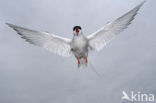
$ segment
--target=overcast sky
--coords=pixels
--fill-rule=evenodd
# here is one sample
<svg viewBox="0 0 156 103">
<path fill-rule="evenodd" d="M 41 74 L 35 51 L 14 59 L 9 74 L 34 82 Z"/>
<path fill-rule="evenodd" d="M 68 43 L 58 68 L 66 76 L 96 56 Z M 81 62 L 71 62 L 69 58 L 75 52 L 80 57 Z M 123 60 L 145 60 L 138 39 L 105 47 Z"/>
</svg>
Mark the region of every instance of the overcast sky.
<svg viewBox="0 0 156 103">
<path fill-rule="evenodd" d="M 83 34 L 88 35 L 100 28 L 109 21 L 116 19 L 136 6 L 144 0 L 0 0 L 0 78 L 0 103 L 120 103 L 123 90 L 129 93 L 131 91 L 146 93 L 152 93 L 156 95 L 156 27 L 156 11 L 156 0 L 149 0 L 143 5 L 135 19 L 129 27 L 112 41 L 100 52 L 91 52 L 89 55 L 89 61 L 93 64 L 96 69 L 102 76 L 100 79 L 91 69 L 77 70 L 77 62 L 74 57 L 67 58 L 59 56 L 47 51 L 42 48 L 34 46 L 26 42 L 14 31 L 4 23 L 7 22 L 21 26 L 41 31 L 47 31 L 64 37 L 73 38 L 72 29 L 74 25 L 78 25 L 82 26 Z"/>
</svg>

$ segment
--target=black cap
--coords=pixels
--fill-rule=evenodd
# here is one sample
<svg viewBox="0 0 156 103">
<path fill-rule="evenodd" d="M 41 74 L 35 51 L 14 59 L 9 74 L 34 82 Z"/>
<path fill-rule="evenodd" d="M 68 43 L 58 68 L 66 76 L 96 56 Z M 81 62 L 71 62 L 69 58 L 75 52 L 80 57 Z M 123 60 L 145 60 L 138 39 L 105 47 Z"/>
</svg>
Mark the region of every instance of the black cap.
<svg viewBox="0 0 156 103">
<path fill-rule="evenodd" d="M 79 26 L 74 26 L 73 29 L 73 31 L 77 28 L 81 30 L 81 27 Z"/>
</svg>

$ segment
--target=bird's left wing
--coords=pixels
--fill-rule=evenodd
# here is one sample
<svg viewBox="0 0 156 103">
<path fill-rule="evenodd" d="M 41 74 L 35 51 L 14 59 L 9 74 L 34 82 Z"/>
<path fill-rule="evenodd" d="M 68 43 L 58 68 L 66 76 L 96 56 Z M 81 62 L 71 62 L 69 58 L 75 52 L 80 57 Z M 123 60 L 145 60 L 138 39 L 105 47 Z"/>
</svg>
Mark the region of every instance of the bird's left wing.
<svg viewBox="0 0 156 103">
<path fill-rule="evenodd" d="M 69 39 L 54 35 L 55 34 L 46 33 L 48 32 L 43 32 L 32 30 L 25 28 L 17 26 L 12 24 L 6 23 L 6 24 L 12 28 L 24 39 L 28 42 L 35 45 L 42 47 L 50 51 L 63 56 L 69 56 L 71 55 L 71 51 L 70 44 L 71 40 Z"/>
<path fill-rule="evenodd" d="M 104 46 L 118 34 L 124 30 L 126 28 L 127 28 L 128 25 L 132 23 L 131 22 L 134 18 L 137 13 L 137 12 L 144 3 L 145 1 L 143 2 L 127 13 L 120 17 L 114 21 L 107 24 L 103 27 L 94 33 L 90 35 L 87 37 L 89 42 L 89 45 L 92 51 L 93 50 L 100 51 Z"/>
</svg>

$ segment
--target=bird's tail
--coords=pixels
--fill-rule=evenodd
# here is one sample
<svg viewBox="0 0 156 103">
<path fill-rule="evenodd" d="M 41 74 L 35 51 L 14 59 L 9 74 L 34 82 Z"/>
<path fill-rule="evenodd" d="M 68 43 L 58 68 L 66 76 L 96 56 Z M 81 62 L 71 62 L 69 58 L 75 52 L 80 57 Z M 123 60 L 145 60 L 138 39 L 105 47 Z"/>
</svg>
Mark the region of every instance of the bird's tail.
<svg viewBox="0 0 156 103">
<path fill-rule="evenodd" d="M 83 58 L 79 58 L 78 68 L 81 69 L 83 69 L 87 67 L 88 63 L 86 60 L 86 58 L 82 57 Z"/>
<path fill-rule="evenodd" d="M 100 78 L 101 76 L 96 70 L 92 64 L 90 62 L 86 61 L 86 58 L 80 58 L 82 59 L 78 59 L 80 60 L 78 64 L 78 68 L 80 69 L 84 69 L 88 67 L 92 69 L 96 74 L 96 76 L 97 74 Z"/>
<path fill-rule="evenodd" d="M 99 74 L 91 63 L 88 63 L 88 67 L 90 67 L 96 74 L 98 76 L 101 78 L 101 75 Z"/>
</svg>

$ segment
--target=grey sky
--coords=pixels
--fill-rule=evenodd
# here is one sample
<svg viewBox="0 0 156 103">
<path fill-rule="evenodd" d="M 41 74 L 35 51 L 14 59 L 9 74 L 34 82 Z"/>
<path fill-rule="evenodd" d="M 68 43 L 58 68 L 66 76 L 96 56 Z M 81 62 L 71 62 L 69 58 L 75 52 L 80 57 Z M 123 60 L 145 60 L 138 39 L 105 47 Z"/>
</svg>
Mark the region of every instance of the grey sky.
<svg viewBox="0 0 156 103">
<path fill-rule="evenodd" d="M 89 56 L 89 59 L 97 70 L 104 77 L 100 80 L 91 69 L 86 69 L 79 71 L 77 68 L 77 62 L 74 57 L 68 58 L 59 56 L 40 48 L 27 43 L 17 35 L 15 31 L 5 25 L 6 22 L 33 29 L 42 31 L 46 31 L 65 37 L 72 38 L 72 29 L 74 25 L 78 25 L 82 26 L 83 32 L 86 36 L 87 35 L 97 30 L 109 21 L 113 20 L 122 15 L 139 4 L 143 0 L 69 0 L 4 0 L 0 0 L 0 77 L 0 103 L 119 103 L 122 92 L 124 90 L 128 92 L 132 91 L 140 91 L 144 93 L 152 93 L 156 95 L 156 69 L 156 34 L 155 24 L 156 20 L 156 0 L 147 0 L 147 1 L 140 10 L 139 13 L 128 29 L 127 29 L 119 35 L 111 42 L 99 53 L 91 52 Z"/>
</svg>

